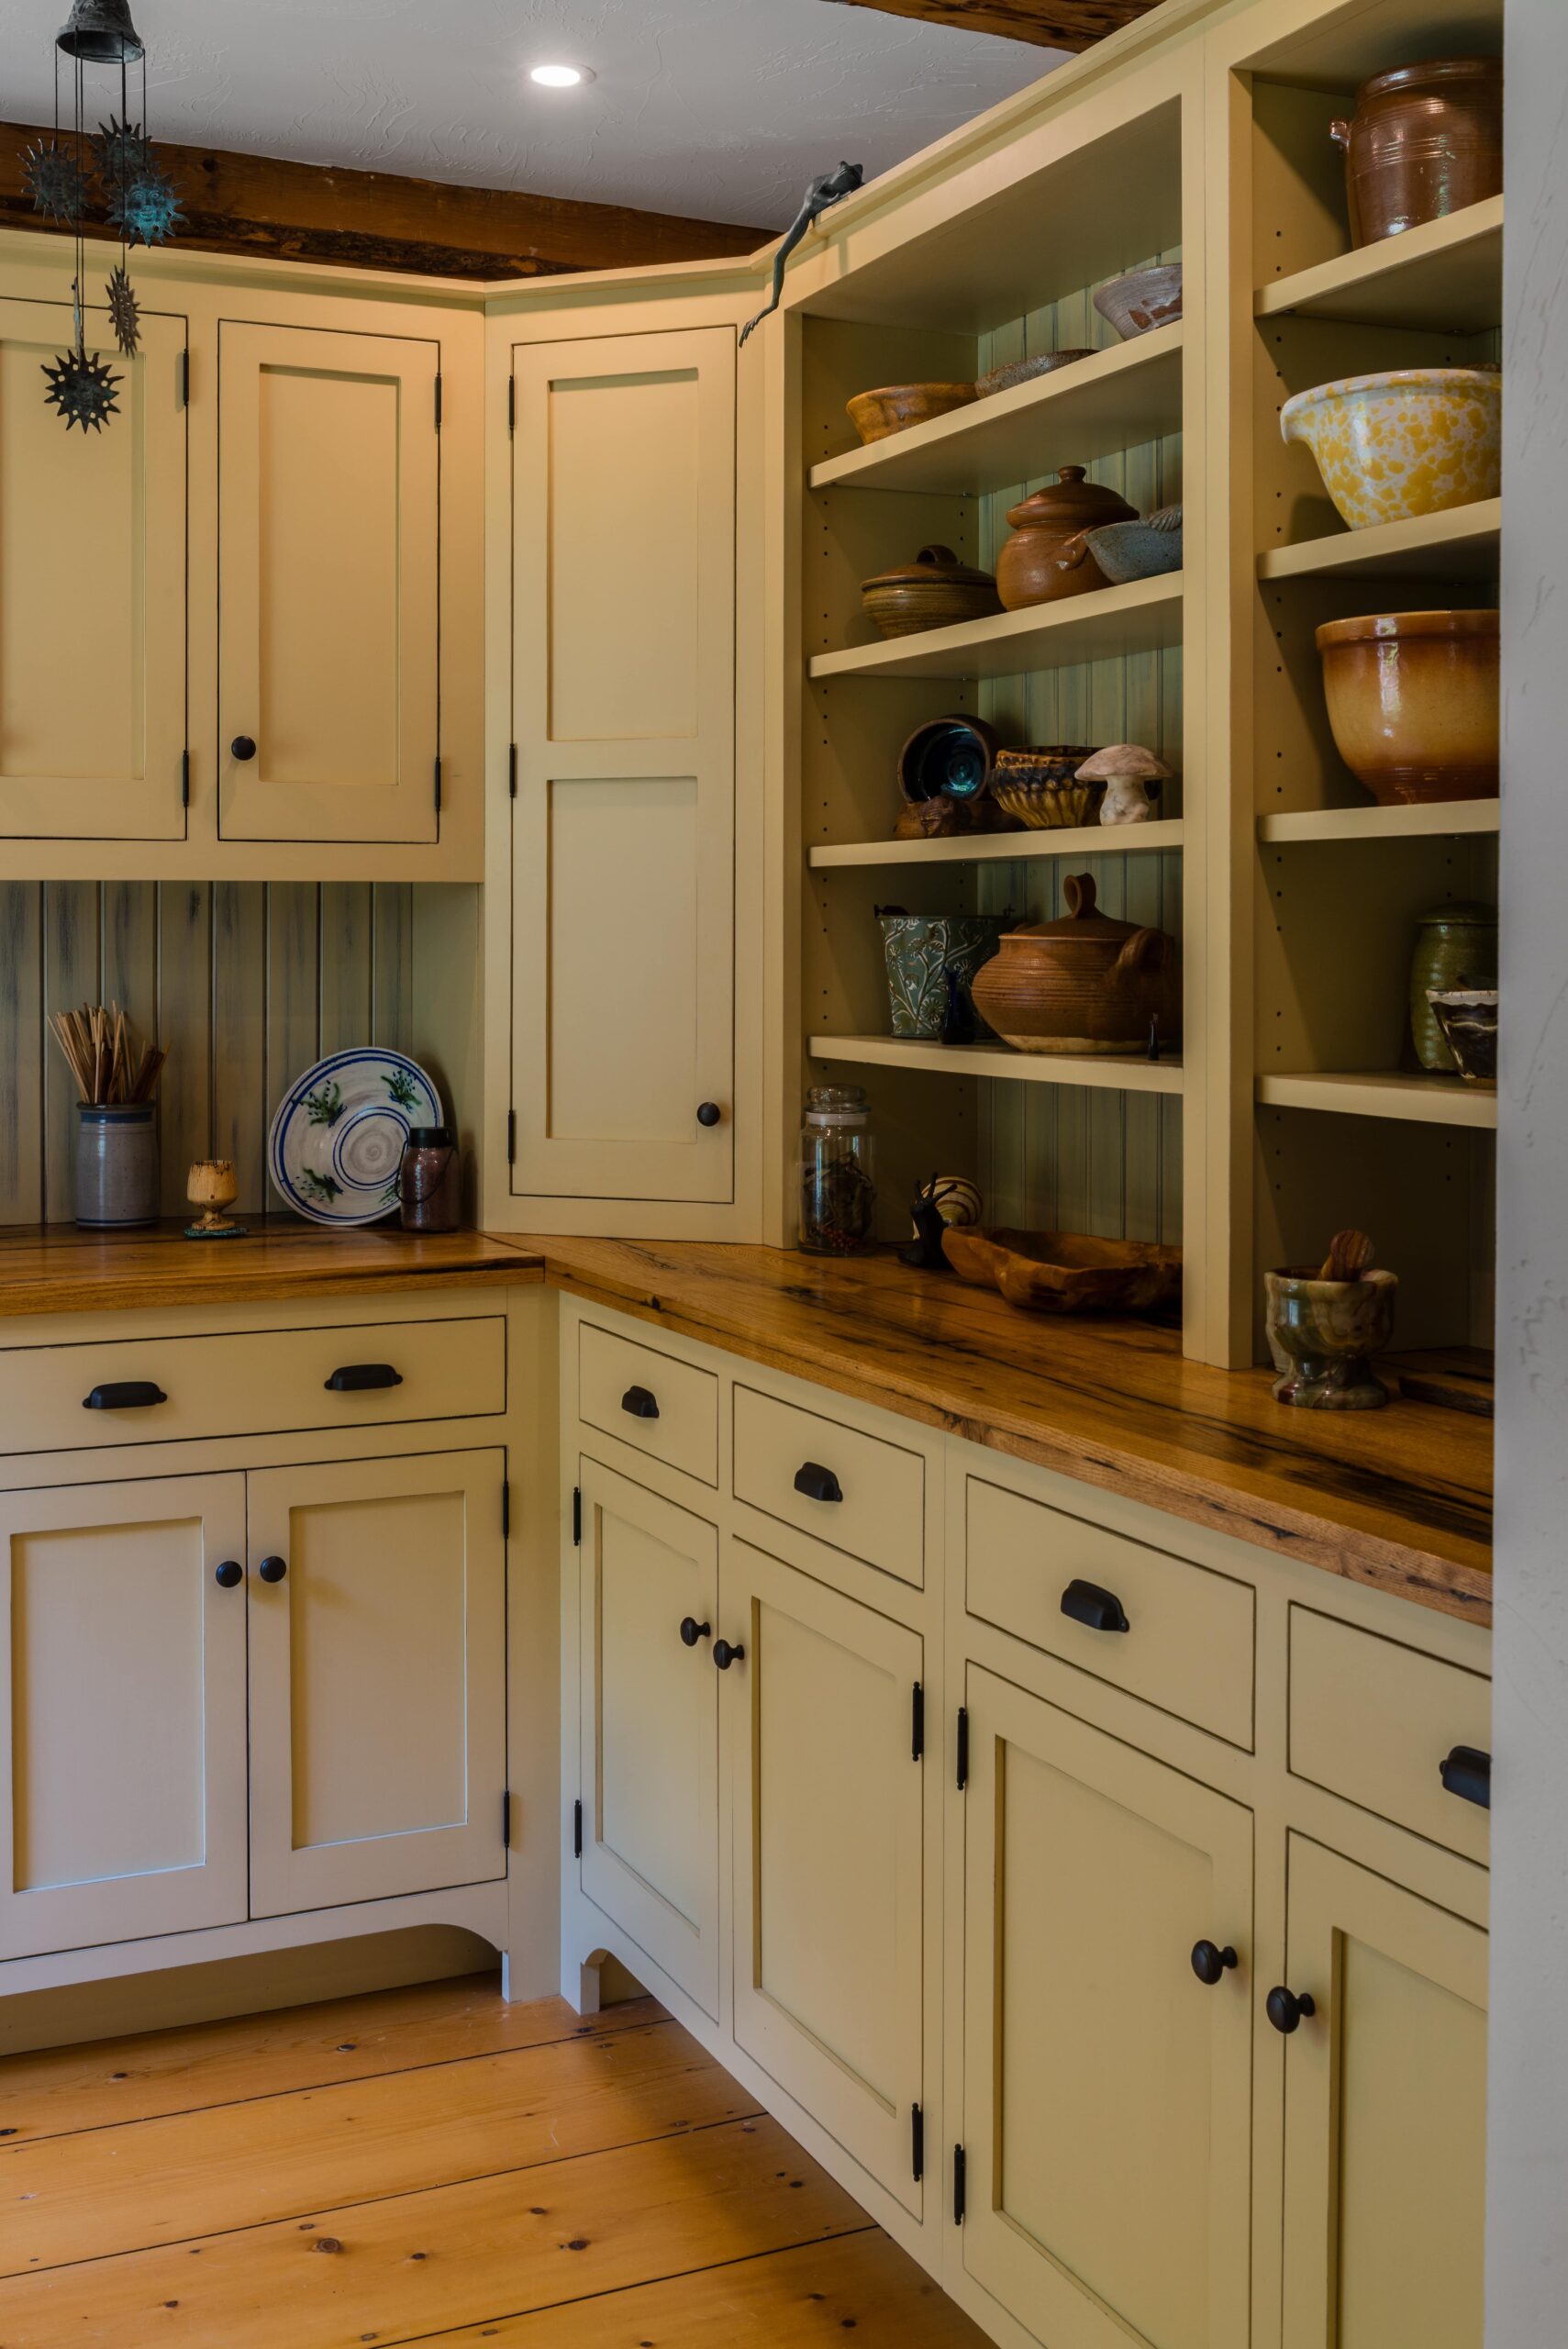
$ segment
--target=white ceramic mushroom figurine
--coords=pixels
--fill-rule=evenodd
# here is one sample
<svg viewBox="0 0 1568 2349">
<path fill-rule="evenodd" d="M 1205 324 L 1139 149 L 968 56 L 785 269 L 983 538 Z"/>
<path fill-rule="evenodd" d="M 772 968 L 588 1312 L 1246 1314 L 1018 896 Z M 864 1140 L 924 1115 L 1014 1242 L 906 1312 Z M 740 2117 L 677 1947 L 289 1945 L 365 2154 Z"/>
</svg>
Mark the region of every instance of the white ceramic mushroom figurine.
<svg viewBox="0 0 1568 2349">
<path fill-rule="evenodd" d="M 1160 785 L 1172 779 L 1172 770 L 1146 746 L 1123 742 L 1098 751 L 1076 771 L 1076 780 L 1106 785 L 1099 819 L 1102 826 L 1124 825 L 1150 821 L 1152 816 L 1151 798 L 1158 796 Z"/>
</svg>

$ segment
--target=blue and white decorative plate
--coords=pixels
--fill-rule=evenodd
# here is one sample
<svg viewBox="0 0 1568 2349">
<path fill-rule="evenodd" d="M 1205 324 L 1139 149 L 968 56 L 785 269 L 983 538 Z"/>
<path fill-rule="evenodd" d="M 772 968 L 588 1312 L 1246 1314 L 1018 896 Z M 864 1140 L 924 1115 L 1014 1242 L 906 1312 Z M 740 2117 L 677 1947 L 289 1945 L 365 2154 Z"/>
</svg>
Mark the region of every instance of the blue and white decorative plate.
<svg viewBox="0 0 1568 2349">
<path fill-rule="evenodd" d="M 317 1223 L 339 1228 L 367 1225 L 397 1209 L 399 1168 L 409 1127 L 444 1124 L 440 1096 L 428 1074 L 413 1061 L 393 1051 L 364 1047 L 343 1050 L 322 1060 L 299 1076 L 277 1108 L 270 1131 L 267 1165 L 272 1184 L 290 1208 Z"/>
</svg>

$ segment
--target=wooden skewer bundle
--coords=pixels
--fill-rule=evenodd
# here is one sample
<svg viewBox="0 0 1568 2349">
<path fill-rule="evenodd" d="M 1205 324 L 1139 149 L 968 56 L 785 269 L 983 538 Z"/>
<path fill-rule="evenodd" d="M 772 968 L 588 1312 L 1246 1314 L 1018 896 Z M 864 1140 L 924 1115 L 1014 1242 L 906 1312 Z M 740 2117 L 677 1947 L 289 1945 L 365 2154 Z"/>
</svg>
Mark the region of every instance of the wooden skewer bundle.
<svg viewBox="0 0 1568 2349">
<path fill-rule="evenodd" d="M 83 1005 L 78 1009 L 50 1016 L 50 1027 L 76 1080 L 83 1103 L 96 1105 L 141 1103 L 151 1099 L 168 1053 L 167 1049 L 142 1042 L 132 1022 L 117 1005 Z"/>
</svg>

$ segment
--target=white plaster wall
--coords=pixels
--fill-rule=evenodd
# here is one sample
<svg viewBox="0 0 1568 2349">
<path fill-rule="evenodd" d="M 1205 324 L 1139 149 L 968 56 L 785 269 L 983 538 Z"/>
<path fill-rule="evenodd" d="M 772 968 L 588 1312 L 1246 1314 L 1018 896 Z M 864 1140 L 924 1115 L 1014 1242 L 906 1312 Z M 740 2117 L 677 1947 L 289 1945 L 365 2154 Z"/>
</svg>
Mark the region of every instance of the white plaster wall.
<svg viewBox="0 0 1568 2349">
<path fill-rule="evenodd" d="M 1505 299 L 1505 796 L 1499 1178 L 1498 1476 L 1487 2349 L 1558 2349 L 1568 2341 L 1568 10 L 1562 0 L 1507 0 L 1506 18 L 1507 258 Z"/>
</svg>

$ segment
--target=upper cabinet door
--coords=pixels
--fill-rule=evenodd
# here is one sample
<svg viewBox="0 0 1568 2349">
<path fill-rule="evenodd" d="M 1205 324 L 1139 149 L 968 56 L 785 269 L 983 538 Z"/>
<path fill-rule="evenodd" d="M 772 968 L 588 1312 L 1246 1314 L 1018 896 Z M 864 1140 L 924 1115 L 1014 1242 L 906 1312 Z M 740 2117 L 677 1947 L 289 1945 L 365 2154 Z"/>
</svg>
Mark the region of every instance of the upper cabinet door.
<svg viewBox="0 0 1568 2349">
<path fill-rule="evenodd" d="M 732 1197 L 734 701 L 735 697 L 735 349 L 731 328 L 705 328 L 515 350 L 515 609 L 514 1019 L 515 1194 L 714 1204 Z"/>
<path fill-rule="evenodd" d="M 183 760 L 186 744 L 186 414 L 183 398 L 184 319 L 144 312 L 141 350 L 133 360 L 120 356 L 102 311 L 89 312 L 86 343 L 119 375 L 118 410 L 98 432 L 68 429 L 47 401 L 44 366 L 72 345 L 72 305 L 10 298 L 0 302 L 0 838 L 183 840 L 185 832 Z"/>
<path fill-rule="evenodd" d="M 225 320 L 220 327 L 219 503 L 220 580 L 217 774 L 220 829 L 226 839 L 337 842 L 432 842 L 438 838 L 439 450 L 436 342 Z"/>
</svg>

